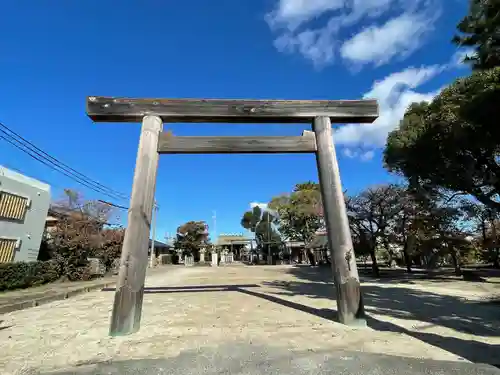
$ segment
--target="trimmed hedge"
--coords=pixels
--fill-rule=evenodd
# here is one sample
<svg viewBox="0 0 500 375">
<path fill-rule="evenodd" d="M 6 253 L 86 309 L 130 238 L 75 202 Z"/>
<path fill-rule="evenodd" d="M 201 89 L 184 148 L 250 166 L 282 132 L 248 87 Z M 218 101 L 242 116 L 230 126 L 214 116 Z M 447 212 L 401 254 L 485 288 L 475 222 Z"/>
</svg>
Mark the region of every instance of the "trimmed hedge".
<svg viewBox="0 0 500 375">
<path fill-rule="evenodd" d="M 60 278 L 60 274 L 58 271 L 58 264 L 52 261 L 36 261 L 34 262 L 21 262 L 0 264 L 0 291 L 19 289 L 42 285 L 51 282 L 53 282 Z"/>
</svg>

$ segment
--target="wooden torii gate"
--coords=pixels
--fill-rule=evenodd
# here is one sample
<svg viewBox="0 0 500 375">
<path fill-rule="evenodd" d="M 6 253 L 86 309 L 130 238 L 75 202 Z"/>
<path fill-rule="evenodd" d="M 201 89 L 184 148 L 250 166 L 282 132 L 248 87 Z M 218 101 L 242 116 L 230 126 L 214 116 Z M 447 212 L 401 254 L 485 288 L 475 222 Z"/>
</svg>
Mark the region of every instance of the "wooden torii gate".
<svg viewBox="0 0 500 375">
<path fill-rule="evenodd" d="M 337 295 L 338 320 L 345 325 L 366 325 L 358 274 L 334 146 L 331 123 L 372 123 L 378 116 L 378 105 L 376 100 L 332 101 L 326 100 L 230 100 L 208 99 L 137 99 L 92 96 L 87 98 L 87 114 L 94 122 L 143 122 L 137 155 L 126 234 L 124 239 L 110 328 L 110 335 L 124 335 L 138 331 L 141 318 L 146 270 L 148 261 L 148 247 L 159 154 L 304 153 L 315 153 L 329 246 L 332 251 L 332 268 Z M 163 123 L 311 123 L 313 131 L 305 131 L 302 136 L 222 137 L 175 136 L 163 132 Z"/>
</svg>

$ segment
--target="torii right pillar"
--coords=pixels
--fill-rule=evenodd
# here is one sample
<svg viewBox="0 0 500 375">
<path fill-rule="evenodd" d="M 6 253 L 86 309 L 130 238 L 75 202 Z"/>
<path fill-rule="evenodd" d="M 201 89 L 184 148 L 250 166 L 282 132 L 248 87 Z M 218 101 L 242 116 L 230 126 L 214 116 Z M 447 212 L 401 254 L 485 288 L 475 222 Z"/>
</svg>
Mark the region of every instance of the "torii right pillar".
<svg viewBox="0 0 500 375">
<path fill-rule="evenodd" d="M 366 326 L 366 320 L 361 292 L 360 283 L 352 241 L 349 224 L 334 144 L 332 127 L 330 117 L 320 116 L 314 119 L 313 126 L 317 147 L 316 158 L 326 226 L 328 238 L 328 243 L 331 254 L 331 264 L 335 282 L 338 314 L 338 319 L 340 323 L 350 326 Z"/>
</svg>

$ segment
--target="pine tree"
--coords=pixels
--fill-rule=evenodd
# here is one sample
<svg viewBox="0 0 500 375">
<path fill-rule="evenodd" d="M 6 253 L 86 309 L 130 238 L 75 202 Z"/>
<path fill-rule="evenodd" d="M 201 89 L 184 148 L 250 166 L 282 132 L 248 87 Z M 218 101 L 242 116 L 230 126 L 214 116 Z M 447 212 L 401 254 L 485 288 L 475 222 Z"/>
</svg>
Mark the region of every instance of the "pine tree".
<svg viewBox="0 0 500 375">
<path fill-rule="evenodd" d="M 462 47 L 472 47 L 474 51 L 473 55 L 465 57 L 465 62 L 471 63 L 473 70 L 485 70 L 500 66 L 500 0 L 470 0 L 469 11 L 468 15 L 463 18 L 457 26 L 460 35 L 456 35 L 453 39 L 453 42 Z"/>
</svg>

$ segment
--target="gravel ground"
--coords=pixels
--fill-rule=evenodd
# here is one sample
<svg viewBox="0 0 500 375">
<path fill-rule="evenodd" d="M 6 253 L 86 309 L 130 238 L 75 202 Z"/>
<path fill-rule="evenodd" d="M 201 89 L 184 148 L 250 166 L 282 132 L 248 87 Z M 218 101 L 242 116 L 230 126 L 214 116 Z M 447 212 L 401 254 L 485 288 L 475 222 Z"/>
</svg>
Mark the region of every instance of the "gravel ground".
<svg viewBox="0 0 500 375">
<path fill-rule="evenodd" d="M 500 340 L 498 307 L 472 302 L 471 298 L 487 291 L 478 291 L 464 286 L 450 294 L 446 285 L 434 283 L 430 286 L 417 284 L 364 283 L 364 292 L 369 319 L 369 328 L 352 329 L 334 322 L 334 289 L 328 282 L 328 273 L 317 269 L 285 266 L 253 267 L 179 267 L 150 275 L 145 282 L 149 292 L 145 294 L 141 331 L 129 336 L 111 338 L 108 334 L 113 295 L 111 291 L 97 291 L 41 306 L 3 315 L 0 319 L 0 374 L 32 374 L 83 367 L 92 364 L 112 361 L 176 358 L 184 353 L 227 350 L 238 345 L 248 348 L 267 348 L 269 353 L 281 351 L 331 352 L 350 351 L 426 359 L 463 362 L 474 361 L 495 364 L 500 358 Z"/>
</svg>

